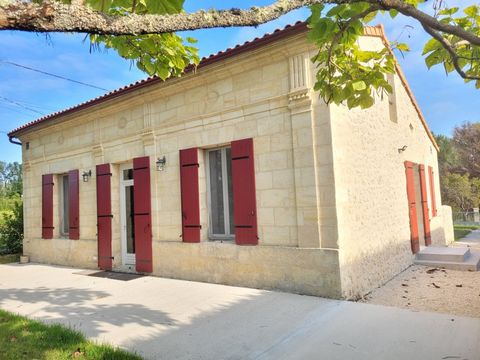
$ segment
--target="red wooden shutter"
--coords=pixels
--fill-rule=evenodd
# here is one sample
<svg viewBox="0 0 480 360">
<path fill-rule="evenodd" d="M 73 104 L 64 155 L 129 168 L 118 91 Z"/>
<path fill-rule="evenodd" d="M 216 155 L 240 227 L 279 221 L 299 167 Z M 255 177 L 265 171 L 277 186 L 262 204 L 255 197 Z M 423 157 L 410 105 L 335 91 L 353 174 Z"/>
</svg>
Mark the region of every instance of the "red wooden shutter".
<svg viewBox="0 0 480 360">
<path fill-rule="evenodd" d="M 198 148 L 191 148 L 189 149 L 180 150 L 180 169 L 181 191 L 182 221 L 182 237 L 184 242 L 196 243 L 200 242 L 200 231 L 201 227 L 200 222 L 199 191 L 199 181 L 198 170 L 199 166 L 198 159 Z"/>
<path fill-rule="evenodd" d="M 430 194 L 431 198 L 432 216 L 433 217 L 437 216 L 437 212 L 436 201 L 435 193 L 434 178 L 433 169 L 430 165 L 428 168 L 429 176 Z"/>
<path fill-rule="evenodd" d="M 134 198 L 134 224 L 135 244 L 136 270 L 139 272 L 153 272 L 152 257 L 152 239 L 151 216 L 151 196 L 150 173 L 150 167 L 149 156 L 141 157 L 133 159 Z"/>
<path fill-rule="evenodd" d="M 54 226 L 53 225 L 53 186 L 54 186 L 52 174 L 42 175 L 42 239 L 52 239 Z"/>
<path fill-rule="evenodd" d="M 72 170 L 68 172 L 69 190 L 69 239 L 79 239 L 80 234 L 79 233 L 79 170 Z"/>
<path fill-rule="evenodd" d="M 419 252 L 419 242 L 418 227 L 416 206 L 414 177 L 413 162 L 405 161 L 406 180 L 407 186 L 407 194 L 409 209 L 410 228 L 411 236 L 411 246 L 413 254 Z"/>
<path fill-rule="evenodd" d="M 111 270 L 112 266 L 112 219 L 113 217 L 111 209 L 111 177 L 110 164 L 96 165 L 96 187 L 97 199 L 97 235 L 98 257 L 98 268 L 106 270 Z"/>
<path fill-rule="evenodd" d="M 430 225 L 428 205 L 427 190 L 426 184 L 425 169 L 424 165 L 419 165 L 419 170 L 421 190 L 421 196 L 423 216 L 424 233 L 425 241 L 425 245 L 431 245 L 431 238 Z"/>
<path fill-rule="evenodd" d="M 258 245 L 257 219 L 256 214 L 256 200 L 255 177 L 254 160 L 253 139 L 238 140 L 231 143 L 232 167 L 233 200 L 234 208 L 235 240 L 238 245 Z"/>
</svg>

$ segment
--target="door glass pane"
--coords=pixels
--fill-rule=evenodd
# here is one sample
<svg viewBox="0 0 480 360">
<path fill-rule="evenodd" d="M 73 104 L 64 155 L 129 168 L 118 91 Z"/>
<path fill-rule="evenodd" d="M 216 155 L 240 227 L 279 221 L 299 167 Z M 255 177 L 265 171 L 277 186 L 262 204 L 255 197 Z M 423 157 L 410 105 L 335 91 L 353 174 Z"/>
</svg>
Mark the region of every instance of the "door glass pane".
<svg viewBox="0 0 480 360">
<path fill-rule="evenodd" d="M 210 194 L 211 205 L 212 233 L 215 234 L 225 234 L 224 206 L 223 205 L 223 183 L 221 161 L 221 150 L 217 150 L 208 152 L 209 158 Z"/>
<path fill-rule="evenodd" d="M 134 224 L 134 205 L 133 190 L 133 186 L 126 186 L 125 189 L 126 226 L 126 235 L 127 249 L 127 253 L 131 254 L 135 254 L 135 247 Z"/>
<path fill-rule="evenodd" d="M 235 232 L 234 224 L 234 220 L 233 195 L 232 178 L 231 159 L 231 148 L 227 148 L 226 151 L 226 163 L 227 171 L 228 191 L 229 217 L 230 227 L 229 232 L 232 236 Z"/>
<path fill-rule="evenodd" d="M 63 210 L 63 216 L 62 231 L 65 235 L 69 233 L 69 180 L 68 176 L 63 176 L 62 179 L 62 186 L 63 194 L 62 192 L 63 203 L 63 207 L 62 212 Z"/>
<path fill-rule="evenodd" d="M 123 170 L 123 180 L 132 180 L 133 178 L 133 169 L 127 169 Z"/>
</svg>

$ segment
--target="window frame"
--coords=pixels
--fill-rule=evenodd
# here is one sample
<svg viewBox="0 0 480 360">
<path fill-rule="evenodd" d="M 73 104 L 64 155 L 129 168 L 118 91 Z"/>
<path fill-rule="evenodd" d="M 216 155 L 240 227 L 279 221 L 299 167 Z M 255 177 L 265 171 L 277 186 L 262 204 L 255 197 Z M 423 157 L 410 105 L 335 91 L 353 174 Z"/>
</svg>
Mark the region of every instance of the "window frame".
<svg viewBox="0 0 480 360">
<path fill-rule="evenodd" d="M 69 180 L 69 174 L 67 173 L 58 175 L 60 187 L 59 192 L 59 213 L 60 217 L 59 218 L 60 224 L 59 229 L 60 237 L 67 238 L 69 237 L 69 205 L 70 201 L 69 194 L 69 189 L 70 185 Z M 65 181 L 67 186 L 66 191 L 68 197 L 68 201 L 65 205 Z M 68 229 L 66 232 L 64 228 L 67 223 Z"/>
<path fill-rule="evenodd" d="M 227 160 L 226 150 L 231 148 L 231 146 L 225 146 L 212 148 L 205 151 L 206 175 L 206 190 L 207 198 L 208 220 L 208 239 L 211 241 L 226 241 L 233 242 L 235 239 L 235 233 L 230 233 L 230 202 L 228 194 L 228 183 Z M 223 234 L 213 234 L 213 225 L 211 193 L 210 164 L 210 153 L 219 150 L 221 151 L 222 190 L 223 196 L 223 202 L 224 224 L 225 230 L 229 233 Z"/>
</svg>

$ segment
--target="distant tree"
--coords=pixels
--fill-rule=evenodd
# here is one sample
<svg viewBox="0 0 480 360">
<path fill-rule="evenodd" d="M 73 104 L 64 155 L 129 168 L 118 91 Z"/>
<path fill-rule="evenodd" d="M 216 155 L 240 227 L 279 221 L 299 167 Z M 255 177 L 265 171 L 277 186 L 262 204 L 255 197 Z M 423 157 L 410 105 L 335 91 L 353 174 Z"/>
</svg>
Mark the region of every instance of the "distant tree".
<svg viewBox="0 0 480 360">
<path fill-rule="evenodd" d="M 472 176 L 476 177 L 480 177 L 480 123 L 472 123 L 468 122 L 460 126 L 455 127 L 453 138 L 454 145 L 458 154 L 463 173 L 468 173 Z"/>
<path fill-rule="evenodd" d="M 21 195 L 23 186 L 22 169 L 22 165 L 17 162 L 9 163 L 4 162 L 0 160 L 0 197 L 11 197 L 17 195 Z"/>
<path fill-rule="evenodd" d="M 436 142 L 439 146 L 440 150 L 438 154 L 438 161 L 440 176 L 444 175 L 448 172 L 460 167 L 459 156 L 458 152 L 452 139 L 444 135 L 435 135 Z"/>
<path fill-rule="evenodd" d="M 7 212 L 3 214 L 3 218 L 0 222 L 0 254 L 8 254 L 21 253 L 24 233 L 23 232 L 23 206 L 22 202 L 15 202 L 12 212 Z"/>
<path fill-rule="evenodd" d="M 480 179 L 476 178 L 470 178 L 467 173 L 462 175 L 455 173 L 448 173 L 443 176 L 442 181 L 443 186 L 441 187 L 443 201 L 452 207 L 456 211 L 468 212 L 472 207 L 478 207 L 480 199 L 479 200 L 480 188 Z"/>
<path fill-rule="evenodd" d="M 16 162 L 6 164 L 6 179 L 8 191 L 6 196 L 11 196 L 15 194 L 21 195 L 23 190 L 22 164 Z"/>
</svg>

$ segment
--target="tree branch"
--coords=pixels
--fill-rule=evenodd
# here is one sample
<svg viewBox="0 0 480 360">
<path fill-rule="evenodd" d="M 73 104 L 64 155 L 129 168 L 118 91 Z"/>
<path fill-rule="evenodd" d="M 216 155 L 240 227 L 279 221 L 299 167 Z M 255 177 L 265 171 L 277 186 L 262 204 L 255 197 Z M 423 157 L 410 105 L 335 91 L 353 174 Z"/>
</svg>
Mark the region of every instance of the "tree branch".
<svg viewBox="0 0 480 360">
<path fill-rule="evenodd" d="M 480 37 L 457 26 L 440 22 L 434 17 L 427 14 L 402 0 L 277 0 L 270 5 L 242 10 L 238 9 L 199 11 L 192 13 L 169 14 L 165 15 L 153 14 L 140 15 L 136 14 L 129 14 L 124 16 L 110 15 L 96 11 L 85 5 L 83 0 L 72 1 L 70 5 L 53 0 L 45 0 L 39 4 L 19 0 L 0 6 L 0 30 L 18 30 L 42 32 L 83 32 L 102 35 L 134 35 L 162 33 L 210 28 L 244 26 L 256 26 L 274 20 L 287 13 L 300 8 L 316 4 L 342 4 L 364 2 L 379 6 L 384 10 L 394 9 L 407 16 L 413 18 L 432 29 L 437 31 L 454 35 L 474 45 L 480 46 Z"/>
<path fill-rule="evenodd" d="M 423 24 L 422 25 L 424 30 L 441 44 L 444 49 L 448 52 L 452 61 L 454 67 L 456 71 L 462 78 L 470 80 L 480 80 L 480 76 L 474 76 L 466 74 L 463 70 L 459 63 L 460 56 L 456 52 L 451 45 L 441 34 L 434 30 Z"/>
<path fill-rule="evenodd" d="M 48 0 L 38 4 L 18 0 L 0 8 L 0 30 L 18 30 L 44 32 L 85 32 L 104 35 L 134 35 L 162 33 L 209 28 L 241 26 L 256 26 L 273 20 L 293 10 L 318 3 L 325 3 L 330 1 L 318 0 L 277 0 L 273 4 L 262 7 L 253 7 L 247 10 L 240 9 L 199 11 L 192 13 L 185 13 L 161 15 L 155 14 L 129 14 L 125 16 L 110 15 L 96 11 L 89 7 L 77 3 L 65 4 L 52 0 Z M 361 0 L 335 0 L 335 3 L 357 2 Z"/>
<path fill-rule="evenodd" d="M 426 25 L 432 29 L 445 33 L 451 34 L 456 36 L 469 42 L 470 44 L 480 46 L 480 38 L 473 33 L 465 30 L 462 27 L 440 22 L 434 17 L 420 10 L 413 6 L 406 3 L 402 0 L 366 0 L 369 2 L 373 2 L 381 4 L 386 10 L 390 9 L 394 9 L 406 16 L 414 18 L 422 24 L 422 26 Z"/>
<path fill-rule="evenodd" d="M 332 68 L 332 51 L 339 41 L 348 27 L 355 21 L 363 18 L 372 12 L 377 11 L 381 8 L 377 5 L 373 5 L 369 7 L 369 8 L 362 12 L 357 14 L 344 22 L 339 24 L 340 29 L 335 35 L 331 43 L 329 44 L 327 60 L 328 72 L 328 86 L 331 86 L 331 80 L 333 75 L 335 71 Z M 332 99 L 327 99 L 328 104 Z"/>
</svg>

